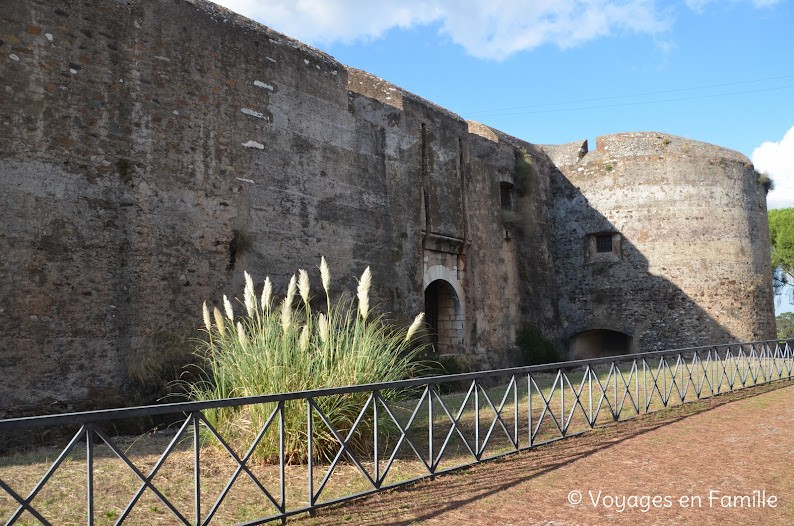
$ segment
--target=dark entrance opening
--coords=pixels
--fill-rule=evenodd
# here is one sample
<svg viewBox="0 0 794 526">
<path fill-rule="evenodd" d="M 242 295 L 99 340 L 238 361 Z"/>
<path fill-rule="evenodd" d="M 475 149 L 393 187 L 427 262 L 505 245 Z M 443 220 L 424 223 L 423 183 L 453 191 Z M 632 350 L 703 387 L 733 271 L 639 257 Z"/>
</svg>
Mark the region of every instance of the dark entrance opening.
<svg viewBox="0 0 794 526">
<path fill-rule="evenodd" d="M 439 354 L 458 354 L 462 342 L 463 324 L 458 297 L 453 287 L 447 282 L 443 280 L 436 280 L 429 284 L 425 291 L 425 309 L 426 321 L 429 325 L 431 342 Z"/>
<path fill-rule="evenodd" d="M 616 331 L 601 329 L 584 331 L 574 335 L 571 339 L 571 359 L 584 359 L 626 354 L 632 352 L 632 339 L 629 335 Z"/>
</svg>

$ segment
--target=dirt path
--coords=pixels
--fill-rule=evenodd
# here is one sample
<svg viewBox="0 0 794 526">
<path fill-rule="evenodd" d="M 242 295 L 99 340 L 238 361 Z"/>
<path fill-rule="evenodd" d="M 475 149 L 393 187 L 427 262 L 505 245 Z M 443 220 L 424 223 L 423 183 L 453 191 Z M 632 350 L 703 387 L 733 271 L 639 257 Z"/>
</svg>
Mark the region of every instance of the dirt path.
<svg viewBox="0 0 794 526">
<path fill-rule="evenodd" d="M 454 474 L 337 507 L 318 511 L 317 517 L 290 520 L 290 524 L 309 525 L 421 525 L 558 526 L 633 525 L 794 525 L 794 385 L 787 382 L 722 396 L 615 425 L 499 461 L 491 462 Z"/>
</svg>

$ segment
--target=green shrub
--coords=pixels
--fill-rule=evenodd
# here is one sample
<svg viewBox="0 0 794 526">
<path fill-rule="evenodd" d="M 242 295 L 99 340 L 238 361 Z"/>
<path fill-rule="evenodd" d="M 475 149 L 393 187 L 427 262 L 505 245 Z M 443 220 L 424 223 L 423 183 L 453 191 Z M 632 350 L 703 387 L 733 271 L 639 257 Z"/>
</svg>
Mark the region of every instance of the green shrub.
<svg viewBox="0 0 794 526">
<path fill-rule="evenodd" d="M 784 312 L 776 317 L 777 334 L 777 338 L 781 340 L 788 340 L 794 338 L 794 313 L 790 312 Z"/>
<path fill-rule="evenodd" d="M 423 374 L 426 376 L 445 376 L 471 372 L 476 369 L 464 358 L 460 356 L 451 356 L 449 355 L 441 356 L 433 346 L 429 344 L 427 353 L 421 356 L 423 361 L 424 369 Z M 436 384 L 438 391 L 442 394 L 448 394 L 454 392 L 464 392 L 468 389 L 470 382 L 465 381 L 461 382 L 448 382 Z"/>
<path fill-rule="evenodd" d="M 131 349 L 127 356 L 128 378 L 125 392 L 144 405 L 159 398 L 168 391 L 170 385 L 184 373 L 185 364 L 192 363 L 195 347 L 194 338 L 191 333 L 178 332 L 164 328 L 159 330 L 152 335 L 150 344 L 143 344 Z"/>
<path fill-rule="evenodd" d="M 774 189 L 774 182 L 767 173 L 763 172 L 764 173 L 757 173 L 758 182 L 764 189 L 766 193 Z"/>
<path fill-rule="evenodd" d="M 532 164 L 532 157 L 523 147 L 515 151 L 515 169 L 514 186 L 519 198 L 529 194 L 530 188 L 535 172 L 534 166 Z"/>
<path fill-rule="evenodd" d="M 250 274 L 245 273 L 244 314 L 236 317 L 231 301 L 224 295 L 222 312 L 216 307 L 212 315 L 205 302 L 203 311 L 204 325 L 208 338 L 200 344 L 197 354 L 202 358 L 203 379 L 186 386 L 191 400 L 205 400 L 291 392 L 406 379 L 421 373 L 421 363 L 414 359 L 424 348 L 414 344 L 414 336 L 422 324 L 423 314 L 419 314 L 409 328 L 389 325 L 382 314 L 374 314 L 369 307 L 370 269 L 366 269 L 360 280 L 355 300 L 347 293 L 333 303 L 329 294 L 330 278 L 324 257 L 320 269 L 325 297 L 325 313 L 312 310 L 308 274 L 304 269 L 292 278 L 286 295 L 278 305 L 274 304 L 272 283 L 267 277 L 258 300 Z M 221 436 L 240 451 L 247 451 L 276 404 L 256 404 L 248 406 L 215 409 L 204 412 L 208 421 L 221 432 Z M 304 462 L 308 458 L 306 400 L 298 400 L 285 403 L 285 458 L 290 463 Z M 340 435 L 346 437 L 370 394 L 366 392 L 316 398 L 316 402 Z M 332 459 L 339 448 L 338 442 L 317 415 L 314 421 L 313 457 L 318 460 Z M 270 462 L 278 461 L 279 442 L 277 419 L 256 450 L 255 457 Z M 354 433 L 350 447 L 359 451 L 366 450 L 372 438 L 373 417 L 371 408 Z M 392 399 L 399 394 L 389 390 L 380 392 L 385 399 Z"/>
<path fill-rule="evenodd" d="M 522 351 L 527 365 L 535 365 L 559 362 L 563 359 L 561 354 L 555 345 L 550 340 L 546 338 L 533 326 L 527 325 L 522 328 L 518 333 L 516 339 L 516 344 Z"/>
</svg>

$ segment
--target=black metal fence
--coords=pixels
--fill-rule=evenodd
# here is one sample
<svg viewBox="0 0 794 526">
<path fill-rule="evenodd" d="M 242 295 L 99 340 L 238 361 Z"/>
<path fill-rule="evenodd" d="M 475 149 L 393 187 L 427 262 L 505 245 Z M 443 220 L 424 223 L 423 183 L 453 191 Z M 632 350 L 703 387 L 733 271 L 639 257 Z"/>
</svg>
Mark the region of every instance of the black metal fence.
<svg viewBox="0 0 794 526">
<path fill-rule="evenodd" d="M 665 351 L 385 383 L 251 397 L 0 420 L 0 434 L 40 428 L 76 428 L 67 446 L 41 458 L 22 455 L 0 458 L 0 519 L 9 524 L 78 522 L 151 524 L 160 520 L 187 525 L 217 523 L 262 524 L 365 495 L 578 434 L 604 424 L 750 386 L 792 378 L 794 358 L 788 341 L 769 341 Z M 162 444 L 162 453 L 134 452 L 137 441 L 111 434 L 113 421 L 143 417 L 156 418 L 178 414 L 178 424 L 165 440 L 148 440 L 155 446 Z M 230 439 L 235 429 L 218 425 L 217 413 L 257 407 L 264 416 L 244 449 Z M 362 403 L 355 420 L 340 429 L 328 414 L 328 401 L 357 395 Z M 297 407 L 304 425 L 296 434 L 305 442 L 305 464 L 287 465 L 298 457 L 286 450 L 286 441 L 296 436 L 286 425 Z M 319 436 L 332 444 L 331 453 L 318 454 Z M 30 466 L 43 466 L 43 475 L 30 479 Z M 263 439 L 267 436 L 275 449 L 263 455 Z M 241 497 L 232 497 L 243 479 L 247 481 Z M 213 465 L 220 457 L 226 461 L 226 471 Z M 126 484 L 128 494 L 116 490 Z"/>
</svg>

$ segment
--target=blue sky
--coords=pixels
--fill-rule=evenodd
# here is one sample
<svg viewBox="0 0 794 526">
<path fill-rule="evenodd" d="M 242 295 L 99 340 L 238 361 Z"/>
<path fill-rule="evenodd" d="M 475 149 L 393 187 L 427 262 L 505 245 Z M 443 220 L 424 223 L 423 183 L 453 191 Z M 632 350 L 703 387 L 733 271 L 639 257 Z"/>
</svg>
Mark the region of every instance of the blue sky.
<svg viewBox="0 0 794 526">
<path fill-rule="evenodd" d="M 750 157 L 758 169 L 770 173 L 777 187 L 769 196 L 770 209 L 794 204 L 794 0 L 476 0 L 221 0 L 220 4 L 326 52 L 344 64 L 367 71 L 462 115 L 534 143 L 564 143 L 611 133 L 630 131 L 659 131 L 729 147 Z"/>
</svg>

